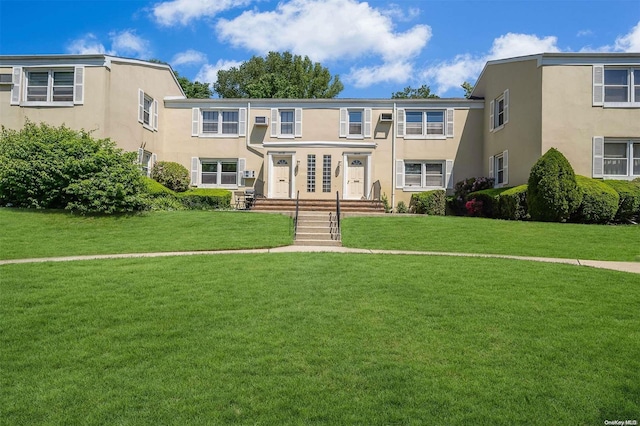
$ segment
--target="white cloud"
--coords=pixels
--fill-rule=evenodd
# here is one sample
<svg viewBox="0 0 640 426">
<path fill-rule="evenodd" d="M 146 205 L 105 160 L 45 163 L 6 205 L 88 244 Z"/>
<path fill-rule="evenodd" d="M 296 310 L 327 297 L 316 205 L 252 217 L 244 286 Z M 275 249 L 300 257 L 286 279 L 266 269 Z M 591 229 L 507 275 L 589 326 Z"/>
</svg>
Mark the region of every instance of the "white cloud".
<svg viewBox="0 0 640 426">
<path fill-rule="evenodd" d="M 535 35 L 509 33 L 495 39 L 488 54 L 475 56 L 470 54 L 457 55 L 453 60 L 440 63 L 423 71 L 422 77 L 427 83 L 435 86 L 435 92 L 441 94 L 453 88 L 458 88 L 465 81 L 472 81 L 476 79 L 487 61 L 547 52 L 559 52 L 560 50 L 557 45 L 557 38 L 553 36 L 540 38 Z"/>
<path fill-rule="evenodd" d="M 172 66 L 176 67 L 182 65 L 196 65 L 204 63 L 207 61 L 207 57 L 204 53 L 191 49 L 184 52 L 181 52 L 175 55 L 170 62 Z"/>
<path fill-rule="evenodd" d="M 141 37 L 137 36 L 133 30 L 126 30 L 118 32 L 111 32 L 110 35 L 112 51 L 118 52 L 114 54 L 132 56 L 139 58 L 148 59 L 151 55 L 149 48 L 149 42 Z"/>
<path fill-rule="evenodd" d="M 82 37 L 72 41 L 67 47 L 67 52 L 71 54 L 103 54 L 108 53 L 104 45 L 98 41 L 97 37 L 93 34 L 89 33 Z"/>
<path fill-rule="evenodd" d="M 152 7 L 152 12 L 155 19 L 158 23 L 165 26 L 182 25 L 186 25 L 193 20 L 201 18 L 211 18 L 223 11 L 237 7 L 244 6 L 252 2 L 249 0 L 172 0 L 163 2 L 157 3 Z"/>
<path fill-rule="evenodd" d="M 206 64 L 202 66 L 202 67 L 196 76 L 195 81 L 206 83 L 210 83 L 211 87 L 217 80 L 217 74 L 219 70 L 227 70 L 231 68 L 240 66 L 243 63 L 241 62 L 229 60 L 218 60 L 214 65 Z"/>
<path fill-rule="evenodd" d="M 630 52 L 640 52 L 640 21 L 636 26 L 632 28 L 630 32 L 623 36 L 618 37 L 615 42 L 615 47 L 613 48 L 617 51 Z"/>
<path fill-rule="evenodd" d="M 364 88 L 376 84 L 389 82 L 394 83 L 403 83 L 407 81 L 408 77 L 413 74 L 413 66 L 411 63 L 399 61 L 400 62 L 390 62 L 377 66 L 357 68 L 352 68 L 349 74 L 345 77 L 345 81 L 352 83 L 356 88 Z"/>
<path fill-rule="evenodd" d="M 577 37 L 581 37 L 590 36 L 594 34 L 593 31 L 589 30 L 580 30 L 576 35 Z"/>
</svg>

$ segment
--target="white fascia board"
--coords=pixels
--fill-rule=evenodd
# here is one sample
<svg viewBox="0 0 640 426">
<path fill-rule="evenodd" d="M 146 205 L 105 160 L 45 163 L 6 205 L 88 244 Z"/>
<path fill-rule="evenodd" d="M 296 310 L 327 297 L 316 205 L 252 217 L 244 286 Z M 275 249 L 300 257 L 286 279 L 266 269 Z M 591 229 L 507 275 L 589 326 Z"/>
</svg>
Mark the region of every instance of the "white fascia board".
<svg viewBox="0 0 640 426">
<path fill-rule="evenodd" d="M 101 67 L 105 66 L 105 55 L 98 56 L 94 55 L 43 55 L 41 56 L 0 56 L 0 67 L 46 67 L 48 68 L 63 67 L 88 66 Z"/>
<path fill-rule="evenodd" d="M 310 147 L 314 148 L 318 147 L 332 147 L 355 148 L 373 149 L 377 147 L 377 143 L 373 142 L 364 142 L 342 141 L 279 141 L 275 142 L 267 141 L 262 144 L 265 148 L 294 147 L 304 148 L 305 147 Z"/>
</svg>

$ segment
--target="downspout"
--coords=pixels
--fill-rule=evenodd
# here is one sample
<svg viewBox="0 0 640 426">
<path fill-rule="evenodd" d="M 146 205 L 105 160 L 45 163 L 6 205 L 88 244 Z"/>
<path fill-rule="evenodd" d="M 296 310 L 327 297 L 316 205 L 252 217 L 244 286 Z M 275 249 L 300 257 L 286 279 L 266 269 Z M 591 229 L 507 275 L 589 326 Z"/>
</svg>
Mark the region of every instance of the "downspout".
<svg viewBox="0 0 640 426">
<path fill-rule="evenodd" d="M 391 210 L 392 212 L 395 205 L 396 174 L 396 132 L 397 110 L 397 106 L 395 102 L 393 104 L 393 114 L 394 120 L 392 123 L 392 169 L 392 175 L 391 202 Z"/>
<path fill-rule="evenodd" d="M 250 100 L 247 104 L 247 115 L 245 125 L 245 142 L 247 150 L 248 152 L 249 148 L 249 127 L 251 112 L 251 103 Z"/>
</svg>

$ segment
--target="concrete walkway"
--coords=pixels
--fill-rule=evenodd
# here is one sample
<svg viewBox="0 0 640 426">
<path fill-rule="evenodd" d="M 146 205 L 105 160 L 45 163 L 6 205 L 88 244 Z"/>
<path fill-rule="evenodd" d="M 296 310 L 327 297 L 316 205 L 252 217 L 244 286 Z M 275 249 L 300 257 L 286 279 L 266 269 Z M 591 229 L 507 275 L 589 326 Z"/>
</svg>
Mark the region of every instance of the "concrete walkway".
<svg viewBox="0 0 640 426">
<path fill-rule="evenodd" d="M 87 260 L 131 258 L 146 258 L 176 256 L 202 255 L 239 254 L 274 253 L 289 253 L 300 252 L 304 253 L 319 252 L 350 253 L 371 254 L 404 255 L 443 256 L 493 258 L 499 258 L 554 263 L 558 263 L 599 268 L 633 273 L 640 274 L 640 262 L 628 262 L 570 259 L 488 254 L 460 253 L 390 250 L 382 250 L 324 246 L 292 246 L 287 246 L 268 249 L 255 249 L 208 251 L 162 252 L 92 255 L 22 259 L 0 260 L 0 265 L 14 264 Z"/>
</svg>

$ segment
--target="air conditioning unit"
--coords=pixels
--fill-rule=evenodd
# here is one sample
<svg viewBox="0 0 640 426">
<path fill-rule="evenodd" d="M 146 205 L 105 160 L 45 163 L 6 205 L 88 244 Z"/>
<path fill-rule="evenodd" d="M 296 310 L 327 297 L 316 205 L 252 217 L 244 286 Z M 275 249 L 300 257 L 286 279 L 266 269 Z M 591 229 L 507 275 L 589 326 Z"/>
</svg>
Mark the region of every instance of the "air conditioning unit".
<svg viewBox="0 0 640 426">
<path fill-rule="evenodd" d="M 393 114 L 391 113 L 381 113 L 380 116 L 380 121 L 383 122 L 392 122 L 393 120 Z"/>
<path fill-rule="evenodd" d="M 268 121 L 268 117 L 264 116 L 256 116 L 254 122 L 256 126 L 268 126 L 269 122 Z"/>
<path fill-rule="evenodd" d="M 246 180 L 246 178 L 252 179 L 250 178 L 255 178 L 255 171 L 251 170 L 245 170 L 243 174 L 243 176 Z"/>
</svg>

